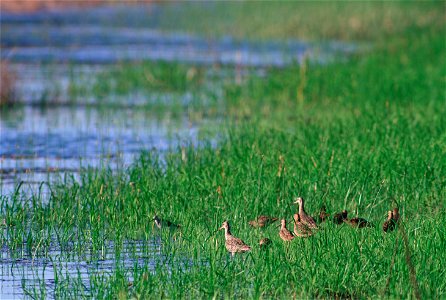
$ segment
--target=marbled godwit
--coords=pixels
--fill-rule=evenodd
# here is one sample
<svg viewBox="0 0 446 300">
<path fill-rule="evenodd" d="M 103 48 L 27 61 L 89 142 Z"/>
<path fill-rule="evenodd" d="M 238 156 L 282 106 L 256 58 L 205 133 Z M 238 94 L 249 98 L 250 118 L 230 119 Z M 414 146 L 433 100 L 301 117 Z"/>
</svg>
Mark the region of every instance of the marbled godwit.
<svg viewBox="0 0 446 300">
<path fill-rule="evenodd" d="M 394 220 L 393 211 L 388 211 L 388 216 L 386 221 L 384 222 L 382 227 L 384 232 L 389 232 L 394 230 L 396 226 L 396 221 Z"/>
<path fill-rule="evenodd" d="M 231 254 L 233 256 L 238 252 L 246 252 L 251 250 L 251 247 L 247 245 L 240 239 L 235 237 L 231 234 L 230 227 L 228 221 L 224 221 L 222 225 L 219 229 L 219 230 L 224 229 L 225 231 L 225 246 L 226 248 Z"/>
<path fill-rule="evenodd" d="M 272 243 L 270 239 L 268 238 L 263 238 L 259 241 L 259 245 L 261 249 L 265 249 L 266 248 Z"/>
<path fill-rule="evenodd" d="M 311 229 L 316 229 L 318 228 L 316 223 L 314 219 L 305 212 L 304 205 L 304 199 L 300 197 L 298 197 L 294 203 L 299 205 L 299 215 L 301 222 L 307 226 Z"/>
<path fill-rule="evenodd" d="M 313 235 L 313 231 L 306 225 L 301 222 L 299 214 L 295 214 L 293 215 L 294 223 L 294 234 L 299 237 L 308 237 L 312 235 Z"/>
<path fill-rule="evenodd" d="M 278 218 L 271 217 L 262 215 L 255 220 L 249 221 L 249 224 L 253 227 L 258 227 L 262 228 L 269 225 L 278 220 Z"/>
<path fill-rule="evenodd" d="M 160 219 L 156 214 L 153 218 L 153 220 L 156 226 L 160 229 L 167 228 L 172 229 L 176 229 L 180 228 L 180 225 L 178 225 L 168 220 L 166 220 Z"/>
<path fill-rule="evenodd" d="M 280 236 L 282 240 L 286 241 L 290 241 L 294 239 L 294 235 L 286 228 L 286 221 L 287 220 L 283 219 L 281 221 L 281 227 L 279 232 L 279 236 Z"/>
<path fill-rule="evenodd" d="M 338 225 L 343 224 L 344 220 L 347 219 L 347 211 L 345 210 L 341 211 L 343 212 L 336 213 L 333 217 L 333 222 Z"/>
<path fill-rule="evenodd" d="M 321 208 L 319 216 L 319 222 L 321 223 L 327 220 L 330 215 L 331 214 L 326 213 L 326 208 L 324 204 Z"/>
</svg>

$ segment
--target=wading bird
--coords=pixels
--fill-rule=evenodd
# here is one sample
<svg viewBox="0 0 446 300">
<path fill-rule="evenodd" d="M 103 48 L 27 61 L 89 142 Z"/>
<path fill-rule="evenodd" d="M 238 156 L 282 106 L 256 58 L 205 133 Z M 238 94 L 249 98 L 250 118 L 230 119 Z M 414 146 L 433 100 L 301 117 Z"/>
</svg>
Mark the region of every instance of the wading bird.
<svg viewBox="0 0 446 300">
<path fill-rule="evenodd" d="M 294 234 L 299 237 L 308 237 L 312 235 L 313 235 L 313 231 L 306 225 L 301 222 L 299 214 L 295 214 L 293 215 L 294 223 Z"/>
<path fill-rule="evenodd" d="M 344 220 L 348 219 L 347 218 L 347 211 L 345 210 L 341 211 L 343 212 L 336 213 L 333 217 L 333 222 L 338 225 L 343 224 Z"/>
<path fill-rule="evenodd" d="M 249 224 L 253 227 L 258 227 L 262 228 L 271 224 L 278 220 L 278 218 L 271 217 L 262 215 L 255 220 L 249 221 Z"/>
<path fill-rule="evenodd" d="M 319 223 L 321 223 L 327 220 L 330 215 L 326 212 L 326 208 L 324 204 L 321 208 L 319 215 Z"/>
<path fill-rule="evenodd" d="M 393 211 L 388 211 L 388 216 L 386 221 L 384 222 L 382 227 L 384 232 L 390 232 L 394 230 L 396 226 L 396 222 L 394 219 L 393 215 Z"/>
<path fill-rule="evenodd" d="M 167 228 L 172 229 L 176 229 L 180 228 L 180 225 L 178 225 L 168 220 L 166 220 L 160 219 L 156 214 L 153 218 L 153 220 L 156 226 L 160 229 Z"/>
<path fill-rule="evenodd" d="M 369 227 L 373 227 L 371 223 L 366 220 L 366 219 L 358 217 L 354 217 L 356 218 L 347 219 L 349 218 L 344 219 L 343 222 L 346 223 L 355 228 L 362 228 Z"/>
<path fill-rule="evenodd" d="M 283 219 L 281 221 L 281 227 L 279 232 L 279 236 L 280 236 L 282 240 L 286 241 L 290 241 L 294 239 L 294 235 L 286 228 L 286 221 L 287 220 Z"/>
<path fill-rule="evenodd" d="M 318 228 L 316 223 L 314 219 L 305 212 L 304 205 L 304 200 L 302 197 L 298 197 L 294 203 L 299 205 L 299 212 L 298 212 L 300 219 L 300 221 L 311 229 L 316 229 Z"/>
<path fill-rule="evenodd" d="M 224 221 L 222 225 L 219 229 L 219 230 L 224 229 L 225 231 L 225 246 L 228 251 L 233 256 L 238 252 L 246 252 L 251 250 L 251 247 L 247 245 L 240 239 L 235 237 L 231 234 L 230 227 L 228 221 Z"/>
</svg>

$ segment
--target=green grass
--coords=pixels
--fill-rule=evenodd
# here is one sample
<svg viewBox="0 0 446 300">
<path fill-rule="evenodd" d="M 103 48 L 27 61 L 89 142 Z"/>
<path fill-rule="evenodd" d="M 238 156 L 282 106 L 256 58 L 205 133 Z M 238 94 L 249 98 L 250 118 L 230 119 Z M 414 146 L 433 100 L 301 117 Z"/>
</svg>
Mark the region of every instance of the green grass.
<svg viewBox="0 0 446 300">
<path fill-rule="evenodd" d="M 441 9 L 444 4 L 391 3 L 388 13 L 403 19 L 392 32 L 378 26 L 371 27 L 364 39 L 377 39 L 372 52 L 353 57 L 347 62 L 338 62 L 325 66 L 309 64 L 270 71 L 266 78 L 250 78 L 244 85 L 224 84 L 224 103 L 220 108 L 228 119 L 216 146 L 211 146 L 209 137 L 204 138 L 201 146 L 186 146 L 185 160 L 180 149 L 173 149 L 167 153 L 145 152 L 126 170 L 84 170 L 80 183 L 69 179 L 53 187 L 49 203 L 42 203 L 37 195 L 31 199 L 22 199 L 20 193 L 9 198 L 3 196 L 0 205 L 1 216 L 16 226 L 0 230 L 1 243 L 16 257 L 49 257 L 51 244 L 64 250 L 58 259 L 98 261 L 108 252 L 115 251 L 116 269 L 107 273 L 91 274 L 89 291 L 77 282 L 78 278 L 65 278 L 62 273 L 55 285 L 60 297 L 135 298 L 337 298 L 411 298 L 415 296 L 414 274 L 421 298 L 444 298 L 446 294 L 446 277 L 442 266 L 446 263 L 445 199 L 446 195 L 446 150 L 445 61 L 444 24 L 439 26 L 432 7 Z M 360 230 L 326 223 L 312 239 L 298 239 L 287 245 L 282 242 L 274 225 L 264 231 L 251 229 L 247 222 L 262 213 L 290 219 L 296 208 L 291 202 L 298 194 L 307 199 L 307 210 L 314 216 L 323 203 L 331 213 L 346 209 L 373 222 L 376 228 Z M 223 232 L 215 232 L 227 218 L 235 235 L 254 247 L 251 253 L 230 258 L 224 247 Z M 384 234 L 381 229 L 387 211 L 396 205 L 400 207 L 403 225 L 398 232 Z M 154 232 L 150 218 L 156 213 L 183 226 L 182 233 Z M 124 243 L 135 240 L 143 242 L 143 250 L 130 252 L 130 258 L 144 258 L 130 268 L 122 265 Z M 332 21 L 334 31 L 345 32 L 346 39 L 361 38 L 356 31 L 342 30 L 342 21 L 338 15 Z M 255 246 L 263 235 L 274 240 L 271 249 L 262 253 Z M 377 17 L 384 4 L 356 4 Z M 271 9 L 271 16 L 284 23 L 277 15 L 293 3 Z M 158 234 L 161 242 L 160 255 L 149 245 Z M 295 4 L 315 6 L 308 13 L 323 12 L 322 6 L 311 4 Z M 177 86 L 179 91 L 190 90 L 181 78 Z M 69 283 L 74 287 L 69 294 L 62 286 Z M 414 266 L 415 274 L 411 273 L 406 252 Z M 421 27 L 410 15 L 427 22 Z M 332 4 L 339 9 L 345 9 L 349 4 Z M 115 250 L 107 249 L 110 241 L 117 245 Z M 137 88 L 143 83 L 128 83 Z M 130 275 L 134 284 L 127 286 Z M 241 13 L 228 8 L 234 15 Z M 196 107 L 196 111 L 211 109 Z M 248 7 L 253 4 L 236 4 Z"/>
<path fill-rule="evenodd" d="M 189 3 L 164 5 L 159 14 L 160 27 L 169 30 L 181 30 L 211 37 L 228 35 L 240 39 L 284 39 L 325 40 L 329 39 L 355 41 L 387 41 L 389 37 L 394 37 L 405 32 L 409 28 L 442 28 L 444 24 L 444 13 L 445 5 L 444 1 L 427 1 L 423 2 L 411 1 L 376 2 L 369 1 L 353 2 L 345 2 L 335 1 L 328 3 L 301 1 L 239 1 L 241 2 Z"/>
</svg>

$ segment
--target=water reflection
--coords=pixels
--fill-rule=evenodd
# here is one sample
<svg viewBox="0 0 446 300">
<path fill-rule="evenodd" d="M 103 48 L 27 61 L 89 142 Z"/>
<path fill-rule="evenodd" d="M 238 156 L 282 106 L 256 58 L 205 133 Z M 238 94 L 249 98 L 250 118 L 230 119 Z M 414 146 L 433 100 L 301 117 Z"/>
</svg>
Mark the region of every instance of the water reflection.
<svg viewBox="0 0 446 300">
<path fill-rule="evenodd" d="M 10 194 L 14 188 L 14 184 L 23 181 L 34 186 L 34 191 L 42 181 L 51 181 L 66 172 L 76 173 L 83 167 L 116 167 L 129 165 L 143 150 L 150 150 L 154 148 L 158 151 L 163 152 L 175 147 L 182 143 L 189 143 L 198 144 L 198 135 L 200 127 L 211 124 L 216 124 L 216 120 L 211 121 L 204 119 L 191 121 L 186 115 L 174 116 L 168 113 L 158 115 L 146 110 L 138 110 L 130 108 L 114 109 L 100 109 L 84 107 L 71 108 L 62 106 L 43 109 L 31 106 L 26 106 L 19 110 L 3 111 L 0 115 L 0 130 L 1 134 L 0 153 L 0 169 L 1 195 Z"/>
</svg>

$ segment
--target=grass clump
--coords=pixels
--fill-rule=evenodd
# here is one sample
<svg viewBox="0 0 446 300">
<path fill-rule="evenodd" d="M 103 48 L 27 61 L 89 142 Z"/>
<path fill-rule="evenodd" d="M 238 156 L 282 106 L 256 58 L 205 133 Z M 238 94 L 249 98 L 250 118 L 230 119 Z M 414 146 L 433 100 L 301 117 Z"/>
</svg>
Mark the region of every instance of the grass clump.
<svg viewBox="0 0 446 300">
<path fill-rule="evenodd" d="M 203 70 L 200 68 L 177 63 L 153 62 L 146 61 L 138 64 L 130 64 L 124 63 L 112 68 L 106 72 L 99 73 L 92 88 L 93 94 L 98 96 L 121 95 L 126 95 L 133 91 L 165 92 L 182 93 L 195 90 L 203 84 L 204 76 Z M 77 90 L 74 85 L 70 92 L 75 94 Z"/>
</svg>

